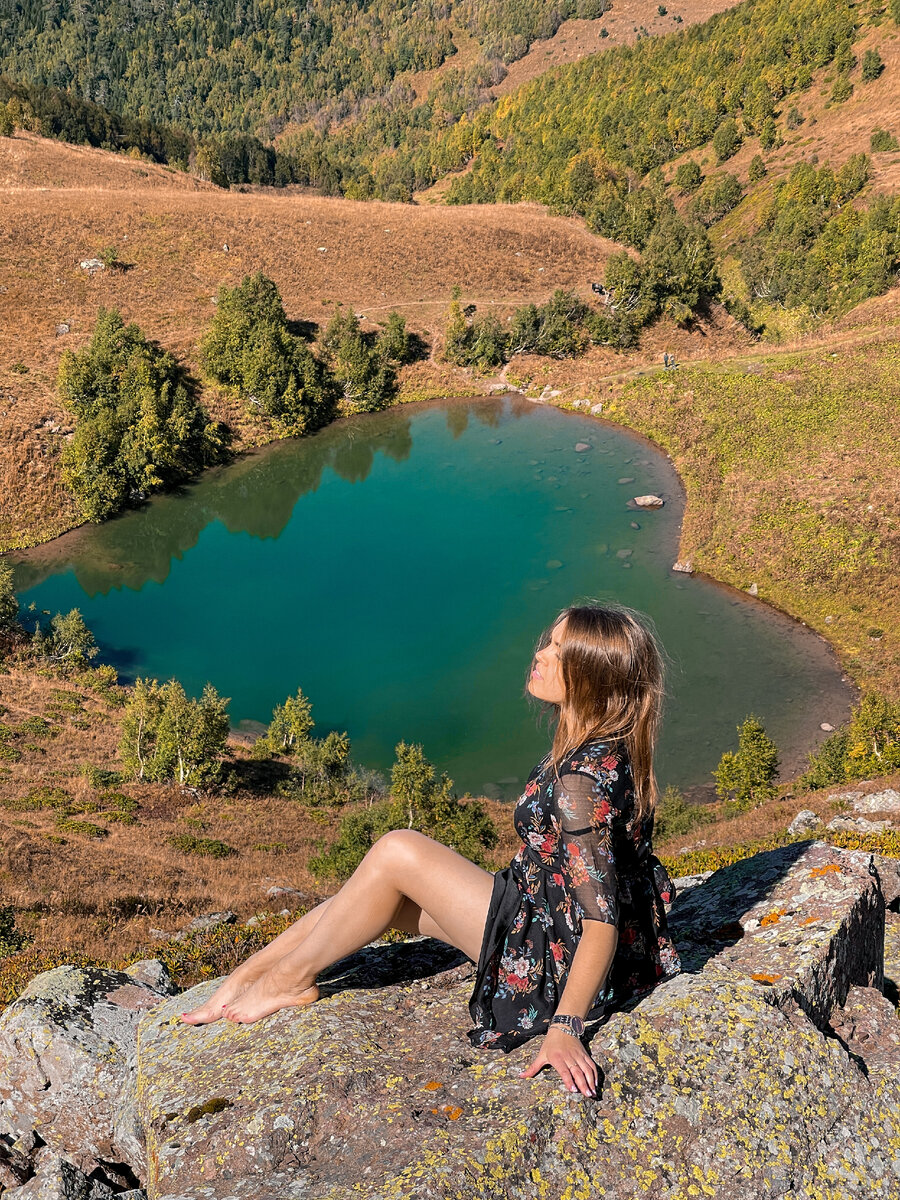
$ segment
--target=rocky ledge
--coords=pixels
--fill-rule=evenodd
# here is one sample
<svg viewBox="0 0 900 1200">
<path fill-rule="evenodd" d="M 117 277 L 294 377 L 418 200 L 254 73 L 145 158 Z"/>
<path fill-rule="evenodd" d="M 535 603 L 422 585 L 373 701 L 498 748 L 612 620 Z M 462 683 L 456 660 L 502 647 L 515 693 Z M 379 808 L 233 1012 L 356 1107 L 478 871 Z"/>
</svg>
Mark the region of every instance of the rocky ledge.
<svg viewBox="0 0 900 1200">
<path fill-rule="evenodd" d="M 721 869 L 677 897 L 668 914 L 686 970 L 592 1030 L 591 1049 L 603 1075 L 597 1100 L 569 1094 L 548 1071 L 529 1081 L 518 1079 L 536 1044 L 510 1053 L 473 1050 L 465 1036 L 472 964 L 446 947 L 426 940 L 369 948 L 332 970 L 320 1001 L 308 1009 L 285 1011 L 253 1026 L 185 1027 L 177 1014 L 207 997 L 215 981 L 173 998 L 163 972 L 146 963 L 127 974 L 59 968 L 38 978 L 0 1018 L 0 1180 L 6 1200 L 102 1200 L 143 1186 L 151 1200 L 319 1200 L 504 1197 L 510 1200 L 606 1200 L 775 1197 L 838 1200 L 900 1197 L 900 1022 L 897 1017 L 900 941 L 898 907 L 900 864 L 806 840 Z"/>
</svg>

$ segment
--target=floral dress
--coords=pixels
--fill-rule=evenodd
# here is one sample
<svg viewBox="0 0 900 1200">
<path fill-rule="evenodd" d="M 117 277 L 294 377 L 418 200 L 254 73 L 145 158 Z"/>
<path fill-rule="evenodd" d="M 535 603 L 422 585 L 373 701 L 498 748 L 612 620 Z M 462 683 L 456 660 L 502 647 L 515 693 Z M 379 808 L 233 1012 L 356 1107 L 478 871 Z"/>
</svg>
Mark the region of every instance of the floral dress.
<svg viewBox="0 0 900 1200">
<path fill-rule="evenodd" d="M 632 773 L 623 745 L 595 739 L 585 743 L 560 764 L 558 780 L 548 756 L 533 770 L 515 808 L 514 823 L 523 843 L 509 867 L 496 874 L 469 1009 L 476 1027 L 467 1034 L 474 1045 L 508 1051 L 529 1038 L 544 1033 L 558 1005 L 585 919 L 618 925 L 618 944 L 608 975 L 586 1019 L 593 1020 L 682 970 L 678 952 L 669 934 L 664 904 L 675 899 L 675 886 L 651 848 L 653 813 L 643 822 L 635 821 Z"/>
</svg>

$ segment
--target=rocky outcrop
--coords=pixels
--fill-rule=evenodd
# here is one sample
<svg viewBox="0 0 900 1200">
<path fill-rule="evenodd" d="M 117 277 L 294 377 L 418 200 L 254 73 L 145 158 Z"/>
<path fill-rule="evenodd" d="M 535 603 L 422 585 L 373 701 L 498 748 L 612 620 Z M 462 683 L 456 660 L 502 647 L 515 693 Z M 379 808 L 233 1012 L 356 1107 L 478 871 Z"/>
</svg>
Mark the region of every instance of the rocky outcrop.
<svg viewBox="0 0 900 1200">
<path fill-rule="evenodd" d="M 802 841 L 719 870 L 678 896 L 668 915 L 686 970 L 593 1028 L 591 1046 L 603 1084 L 594 1100 L 567 1093 L 549 1071 L 528 1082 L 519 1078 L 537 1044 L 512 1052 L 474 1050 L 465 1036 L 472 965 L 452 950 L 427 940 L 367 949 L 333 968 L 315 1006 L 281 1012 L 253 1026 L 185 1026 L 178 1013 L 208 996 L 214 980 L 139 1012 L 134 1087 L 123 1072 L 124 1110 L 132 1103 L 145 1154 L 138 1173 L 152 1200 L 324 1200 L 479 1197 L 530 1200 L 545 1197 L 672 1200 L 682 1197 L 896 1200 L 900 1193 L 900 1028 L 895 1009 L 900 961 L 900 915 L 886 911 L 882 874 L 870 855 Z M 118 1117 L 100 1105 L 91 1154 L 121 1146 Z M 78 1024 L 64 1005 L 59 1017 L 71 1030 L 90 1025 L 96 1038 L 101 1003 L 115 1003 L 111 979 L 94 986 L 93 1017 Z M 42 986 L 11 1007 L 20 1032 L 29 1006 L 43 1022 Z M 10 1009 L 0 1020 L 0 1037 L 6 1038 Z"/>
<path fill-rule="evenodd" d="M 150 986 L 123 972 L 62 966 L 38 976 L 0 1018 L 0 1143 L 18 1156 L 20 1181 L 33 1189 L 22 1195 L 31 1197 L 34 1186 L 21 1178 L 21 1160 L 42 1171 L 54 1158 L 63 1160 L 86 1176 L 97 1176 L 120 1188 L 145 1175 L 142 1138 L 131 1102 L 138 1018 L 169 994 L 164 987 Z"/>
</svg>

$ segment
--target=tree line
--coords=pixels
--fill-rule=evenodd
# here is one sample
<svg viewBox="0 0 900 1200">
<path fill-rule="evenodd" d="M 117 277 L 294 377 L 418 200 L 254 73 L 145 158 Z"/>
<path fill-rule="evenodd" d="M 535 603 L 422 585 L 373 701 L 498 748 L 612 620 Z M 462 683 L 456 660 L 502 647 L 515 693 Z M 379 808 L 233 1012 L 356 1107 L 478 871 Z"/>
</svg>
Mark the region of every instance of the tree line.
<svg viewBox="0 0 900 1200">
<path fill-rule="evenodd" d="M 78 499 L 86 520 L 102 520 L 227 458 L 232 437 L 228 427 L 212 419 L 200 402 L 198 384 L 172 355 L 147 338 L 134 321 L 126 325 L 118 309 L 100 309 L 90 343 L 82 351 L 64 351 L 58 369 L 58 394 L 63 405 L 76 418 L 75 432 L 62 451 L 63 477 Z M 232 288 L 219 287 L 215 314 L 200 341 L 200 363 L 204 378 L 240 396 L 253 416 L 267 424 L 276 436 L 300 436 L 314 431 L 339 416 L 387 407 L 397 391 L 397 367 L 414 352 L 402 317 L 393 311 L 379 332 L 364 333 L 355 314 L 339 306 L 314 347 L 290 325 L 275 283 L 259 271 Z"/>
</svg>

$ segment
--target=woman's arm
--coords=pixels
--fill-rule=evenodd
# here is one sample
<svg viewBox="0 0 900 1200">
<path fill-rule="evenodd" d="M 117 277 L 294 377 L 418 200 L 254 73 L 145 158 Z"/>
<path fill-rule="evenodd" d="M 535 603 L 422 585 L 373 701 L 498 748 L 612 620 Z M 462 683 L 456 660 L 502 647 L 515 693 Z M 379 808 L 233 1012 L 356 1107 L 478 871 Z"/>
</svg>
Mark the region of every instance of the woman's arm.
<svg viewBox="0 0 900 1200">
<path fill-rule="evenodd" d="M 606 979 L 618 942 L 618 927 L 602 921 L 584 920 L 582 931 L 556 1012 L 584 1018 L 592 1006 Z M 540 1050 L 531 1064 L 519 1077 L 531 1078 L 547 1065 L 552 1066 L 559 1074 L 567 1088 L 591 1096 L 595 1094 L 598 1075 L 597 1066 L 581 1041 L 561 1027 L 550 1027 L 543 1039 Z"/>
</svg>

